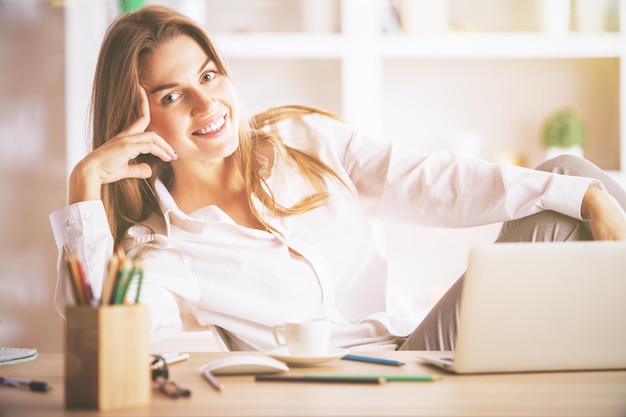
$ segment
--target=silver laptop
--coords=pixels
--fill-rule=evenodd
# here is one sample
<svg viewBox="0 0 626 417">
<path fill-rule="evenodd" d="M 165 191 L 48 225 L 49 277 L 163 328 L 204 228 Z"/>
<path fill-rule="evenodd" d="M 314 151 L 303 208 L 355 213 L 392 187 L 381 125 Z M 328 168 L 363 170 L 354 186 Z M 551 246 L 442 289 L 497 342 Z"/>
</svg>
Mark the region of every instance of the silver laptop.
<svg viewBox="0 0 626 417">
<path fill-rule="evenodd" d="M 454 352 L 420 354 L 421 359 L 455 373 L 486 373 L 620 369 L 626 369 L 626 242 L 566 242 L 562 243 L 501 243 L 476 247 L 470 252 L 468 266 L 461 298 L 460 318 Z"/>
</svg>

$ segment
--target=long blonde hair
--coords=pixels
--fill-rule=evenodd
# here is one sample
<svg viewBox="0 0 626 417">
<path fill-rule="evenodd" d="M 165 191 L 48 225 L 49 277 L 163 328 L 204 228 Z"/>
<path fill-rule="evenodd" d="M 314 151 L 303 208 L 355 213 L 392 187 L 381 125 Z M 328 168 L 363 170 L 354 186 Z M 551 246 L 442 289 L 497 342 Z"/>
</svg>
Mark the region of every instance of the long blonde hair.
<svg viewBox="0 0 626 417">
<path fill-rule="evenodd" d="M 227 65 L 204 30 L 189 18 L 167 7 L 151 5 L 120 16 L 108 28 L 101 47 L 95 73 L 91 106 L 93 149 L 97 148 L 124 129 L 139 116 L 139 78 L 141 59 L 165 41 L 181 35 L 190 36 L 201 46 L 223 74 L 229 76 Z M 343 183 L 336 173 L 317 158 L 285 145 L 281 138 L 262 129 L 263 127 L 289 117 L 315 112 L 338 118 L 333 114 L 308 106 L 285 106 L 271 109 L 241 122 L 238 148 L 228 159 L 240 169 L 248 195 L 248 203 L 254 217 L 269 230 L 274 230 L 258 211 L 252 202 L 253 195 L 275 215 L 286 216 L 307 212 L 321 205 L 328 196 L 326 180 L 333 179 Z M 169 188 L 173 178 L 173 173 L 170 165 L 151 155 L 141 155 L 129 163 L 147 163 L 152 167 L 153 177 L 149 180 L 129 178 L 102 186 L 102 198 L 116 244 L 121 241 L 130 226 L 146 220 L 151 213 L 161 213 L 154 190 L 154 181 L 157 177 Z M 255 154 L 261 146 L 273 146 L 277 154 L 292 162 L 302 174 L 315 188 L 316 192 L 290 207 L 282 206 L 276 202 L 269 188 L 265 186 Z"/>
</svg>

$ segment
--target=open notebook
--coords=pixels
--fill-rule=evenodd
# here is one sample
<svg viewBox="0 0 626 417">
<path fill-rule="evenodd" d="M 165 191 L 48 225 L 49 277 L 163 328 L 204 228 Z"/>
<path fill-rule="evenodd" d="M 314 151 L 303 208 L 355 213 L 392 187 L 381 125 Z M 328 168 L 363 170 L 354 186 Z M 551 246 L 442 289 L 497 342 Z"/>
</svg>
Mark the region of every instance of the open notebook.
<svg viewBox="0 0 626 417">
<path fill-rule="evenodd" d="M 626 242 L 566 242 L 562 243 L 502 243 L 476 247 L 471 251 L 461 298 L 460 318 L 454 352 L 425 354 L 419 356 L 425 361 L 456 373 L 475 373 L 615 369 L 626 369 Z"/>
</svg>

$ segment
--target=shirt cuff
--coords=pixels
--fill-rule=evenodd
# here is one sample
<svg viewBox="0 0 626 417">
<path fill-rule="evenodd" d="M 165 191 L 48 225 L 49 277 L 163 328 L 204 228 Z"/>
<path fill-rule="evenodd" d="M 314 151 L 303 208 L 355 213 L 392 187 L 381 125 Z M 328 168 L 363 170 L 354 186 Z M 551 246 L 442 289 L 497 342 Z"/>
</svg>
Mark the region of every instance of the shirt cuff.
<svg viewBox="0 0 626 417">
<path fill-rule="evenodd" d="M 57 247 L 62 248 L 64 244 L 85 237 L 104 235 L 110 235 L 110 231 L 104 206 L 101 200 L 90 200 L 69 205 L 53 212 L 49 217 Z"/>
<path fill-rule="evenodd" d="M 556 175 L 553 180 L 551 187 L 548 193 L 545 208 L 551 210 L 564 214 L 576 219 L 584 220 L 581 214 L 581 207 L 583 198 L 590 185 L 600 186 L 604 190 L 604 185 L 597 180 L 592 178 L 562 175 Z"/>
</svg>

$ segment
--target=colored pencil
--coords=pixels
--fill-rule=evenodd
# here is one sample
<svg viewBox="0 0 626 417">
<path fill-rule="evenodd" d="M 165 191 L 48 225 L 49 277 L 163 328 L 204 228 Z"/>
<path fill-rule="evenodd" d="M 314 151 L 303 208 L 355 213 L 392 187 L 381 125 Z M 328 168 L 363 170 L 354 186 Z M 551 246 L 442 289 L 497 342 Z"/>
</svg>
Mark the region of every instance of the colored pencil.
<svg viewBox="0 0 626 417">
<path fill-rule="evenodd" d="M 346 383 L 369 384 L 381 384 L 386 382 L 385 378 L 374 376 L 356 376 L 318 375 L 267 375 L 263 374 L 261 375 L 256 375 L 254 380 L 264 382 L 266 381 L 271 382 L 303 382 L 326 383 Z"/>
<path fill-rule="evenodd" d="M 143 281 L 144 272 L 142 267 L 140 265 L 138 268 L 138 282 L 136 294 L 135 299 L 135 304 L 138 304 L 140 300 L 140 293 Z"/>
<path fill-rule="evenodd" d="M 112 256 L 109 262 L 107 273 L 103 286 L 101 302 L 102 305 L 108 305 L 112 303 L 112 296 L 118 270 L 120 259 L 116 251 Z"/>
<path fill-rule="evenodd" d="M 123 304 L 125 295 L 129 284 L 133 274 L 134 274 L 134 268 L 132 260 L 129 258 L 125 258 L 121 265 L 118 276 L 117 277 L 115 291 L 113 304 Z"/>
<path fill-rule="evenodd" d="M 83 273 L 79 270 L 79 265 L 75 253 L 66 245 L 64 248 L 64 255 L 68 269 L 73 290 L 74 291 L 75 301 L 77 305 L 87 305 L 89 300 L 87 295 L 85 278 Z"/>
<path fill-rule="evenodd" d="M 404 362 L 399 361 L 395 360 L 385 359 L 376 357 L 356 355 L 352 354 L 348 354 L 344 356 L 343 355 L 342 359 L 349 360 L 364 362 L 376 364 L 386 365 L 393 366 L 403 366 Z"/>
<path fill-rule="evenodd" d="M 206 371 L 202 372 L 203 377 L 207 380 L 216 391 L 220 391 L 224 390 L 222 385 L 219 381 L 209 370 L 204 370 Z"/>
<path fill-rule="evenodd" d="M 69 276 L 69 279 L 75 303 L 78 305 L 80 305 L 84 303 L 80 286 L 76 279 L 75 269 L 72 262 L 70 249 L 66 246 L 63 247 L 64 252 L 63 255 L 63 259 L 66 265 Z"/>
<path fill-rule="evenodd" d="M 143 269 L 140 256 L 134 257 L 127 256 L 122 247 L 118 246 L 110 258 L 102 287 L 101 299 L 95 299 L 93 290 L 81 261 L 76 254 L 67 244 L 63 246 L 63 259 L 66 265 L 69 275 L 72 291 L 76 305 L 90 305 L 94 307 L 101 305 L 120 304 L 131 304 L 139 302 L 141 288 L 143 281 Z M 126 297 L 132 282 L 135 278 L 138 282 L 137 291 L 134 299 Z"/>
<path fill-rule="evenodd" d="M 83 268 L 82 264 L 79 259 L 75 257 L 73 261 L 75 265 L 76 272 L 78 275 L 78 279 L 80 283 L 84 297 L 86 306 L 87 305 L 95 306 L 94 295 L 90 284 Z"/>
<path fill-rule="evenodd" d="M 401 374 L 393 375 L 395 374 L 387 375 L 354 375 L 332 374 L 333 375 L 325 374 L 305 374 L 304 378 L 319 378 L 321 377 L 341 380 L 344 379 L 356 379 L 360 378 L 367 379 L 383 379 L 387 381 L 421 382 L 431 382 L 438 381 L 442 379 L 441 375 L 419 374 Z"/>
</svg>

